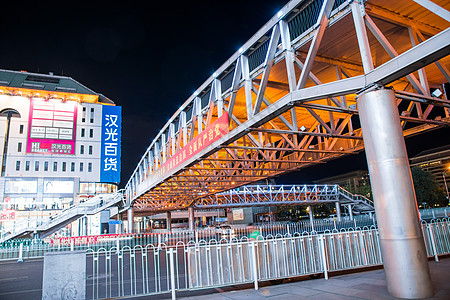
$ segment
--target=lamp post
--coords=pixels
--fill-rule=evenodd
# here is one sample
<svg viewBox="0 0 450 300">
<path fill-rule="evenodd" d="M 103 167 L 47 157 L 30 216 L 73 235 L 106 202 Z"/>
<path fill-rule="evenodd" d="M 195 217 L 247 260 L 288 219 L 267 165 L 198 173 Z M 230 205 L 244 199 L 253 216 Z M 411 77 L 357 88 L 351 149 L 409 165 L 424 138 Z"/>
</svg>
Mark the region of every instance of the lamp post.
<svg viewBox="0 0 450 300">
<path fill-rule="evenodd" d="M 447 196 L 447 200 L 450 201 L 449 192 L 446 180 L 445 175 L 448 170 L 450 170 L 450 165 L 443 173 L 442 175 L 443 177 L 445 187 Z"/>
</svg>

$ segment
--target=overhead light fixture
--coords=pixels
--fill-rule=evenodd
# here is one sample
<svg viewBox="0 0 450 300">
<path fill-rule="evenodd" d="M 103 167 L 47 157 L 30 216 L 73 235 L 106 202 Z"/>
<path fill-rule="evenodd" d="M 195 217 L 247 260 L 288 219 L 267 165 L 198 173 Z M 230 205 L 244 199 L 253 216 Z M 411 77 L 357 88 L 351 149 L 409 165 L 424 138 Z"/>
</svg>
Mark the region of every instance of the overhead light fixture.
<svg viewBox="0 0 450 300">
<path fill-rule="evenodd" d="M 241 55 L 242 54 L 244 50 L 243 50 L 242 46 L 238 51 Z"/>
<path fill-rule="evenodd" d="M 305 131 L 306 129 L 306 127 L 305 126 L 301 126 L 300 129 L 301 131 Z"/>
<path fill-rule="evenodd" d="M 442 93 L 440 89 L 435 89 L 432 93 L 431 95 L 434 97 L 438 98 L 439 97 L 443 94 Z"/>
<path fill-rule="evenodd" d="M 283 16 L 283 11 L 281 10 L 277 13 L 277 17 L 280 18 Z"/>
</svg>

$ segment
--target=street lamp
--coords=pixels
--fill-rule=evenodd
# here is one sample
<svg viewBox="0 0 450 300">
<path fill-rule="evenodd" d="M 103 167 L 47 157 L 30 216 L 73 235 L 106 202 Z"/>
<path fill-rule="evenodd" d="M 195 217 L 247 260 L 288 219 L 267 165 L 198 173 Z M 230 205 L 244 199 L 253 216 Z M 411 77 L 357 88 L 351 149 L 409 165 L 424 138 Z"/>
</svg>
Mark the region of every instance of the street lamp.
<svg viewBox="0 0 450 300">
<path fill-rule="evenodd" d="M 450 170 L 450 165 L 443 173 L 442 175 L 444 180 L 444 183 L 447 195 L 447 200 L 450 201 L 449 192 L 445 176 L 446 172 Z"/>
</svg>

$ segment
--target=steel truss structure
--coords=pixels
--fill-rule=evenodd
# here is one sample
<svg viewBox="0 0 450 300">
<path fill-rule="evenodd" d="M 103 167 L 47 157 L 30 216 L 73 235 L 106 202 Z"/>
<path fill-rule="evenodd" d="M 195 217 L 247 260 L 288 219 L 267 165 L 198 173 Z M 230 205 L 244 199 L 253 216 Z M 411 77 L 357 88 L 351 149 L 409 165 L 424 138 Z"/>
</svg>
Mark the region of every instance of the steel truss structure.
<svg viewBox="0 0 450 300">
<path fill-rule="evenodd" d="M 200 200 L 206 208 L 211 195 L 264 179 L 328 161 L 346 155 L 362 151 L 364 147 L 356 103 L 358 94 L 381 86 L 395 91 L 398 110 L 405 137 L 450 125 L 450 104 L 442 84 L 450 81 L 449 63 L 450 39 L 448 1 L 410 0 L 389 1 L 381 0 L 360 1 L 330 0 L 293 0 L 288 3 L 189 97 L 174 114 L 151 143 L 126 185 L 126 197 L 137 212 L 148 213 L 187 208 Z M 227 120 L 228 129 L 210 144 L 199 148 L 193 157 L 181 155 L 188 145 L 205 138 L 219 118 Z M 177 159 L 170 169 L 164 167 L 168 161 Z"/>
<path fill-rule="evenodd" d="M 210 209 L 221 208 L 276 205 L 310 205 L 339 203 L 339 205 L 350 205 L 357 213 L 366 212 L 374 212 L 374 207 L 372 201 L 360 195 L 354 195 L 342 188 L 336 185 L 250 185 L 208 196 L 197 201 L 193 206 L 199 209 L 206 208 Z"/>
</svg>

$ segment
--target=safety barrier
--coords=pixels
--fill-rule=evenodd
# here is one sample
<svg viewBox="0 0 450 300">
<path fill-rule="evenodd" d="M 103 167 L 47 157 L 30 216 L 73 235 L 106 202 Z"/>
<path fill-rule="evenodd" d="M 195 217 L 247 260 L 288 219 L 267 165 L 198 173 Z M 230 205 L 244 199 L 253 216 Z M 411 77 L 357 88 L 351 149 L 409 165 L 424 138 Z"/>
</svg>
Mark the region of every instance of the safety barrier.
<svg viewBox="0 0 450 300">
<path fill-rule="evenodd" d="M 321 234 L 304 232 L 275 237 L 271 235 L 265 237 L 259 236 L 255 239 L 244 238 L 227 240 L 225 239 L 183 243 L 179 242 L 175 245 L 138 245 L 132 248 L 127 246 L 122 248 L 100 249 L 96 251 L 88 250 L 87 287 L 86 299 L 99 299 L 169 293 L 175 298 L 176 292 L 251 283 L 258 289 L 258 283 L 263 281 L 323 273 L 327 280 L 328 272 L 382 265 L 382 259 L 377 228 L 366 227 L 360 230 L 350 229 L 335 230 Z M 422 224 L 428 257 L 438 258 L 439 255 L 450 253 L 450 219 L 445 219 Z"/>
<path fill-rule="evenodd" d="M 334 232 L 351 228 L 356 229 L 360 229 L 366 227 L 372 227 L 376 228 L 376 220 L 367 216 L 355 216 L 352 220 L 345 218 L 339 222 L 336 219 L 314 220 L 312 224 L 308 221 L 304 221 L 295 223 L 287 223 L 277 222 L 262 224 L 256 224 L 252 226 L 240 226 L 198 229 L 194 231 L 179 229 L 175 229 L 169 233 L 166 229 L 158 232 L 135 234 L 117 234 L 94 236 L 87 236 L 51 239 L 18 239 L 11 241 L 5 242 L 0 245 L 0 260 L 19 259 L 20 254 L 24 258 L 43 257 L 44 253 L 49 252 L 79 250 L 84 250 L 91 249 L 95 251 L 101 248 L 108 250 L 114 247 L 119 249 L 126 246 L 132 248 L 137 245 L 158 245 L 163 244 L 169 246 L 173 246 L 180 242 L 185 243 L 192 242 L 197 243 L 201 241 L 216 241 L 220 240 L 237 241 L 243 238 L 255 237 L 259 235 L 264 236 L 283 237 L 287 235 L 291 235 L 304 232 L 321 233 Z M 423 233 L 426 240 L 428 238 L 428 231 Z M 436 223 L 436 220 L 431 220 L 431 224 Z"/>
</svg>

